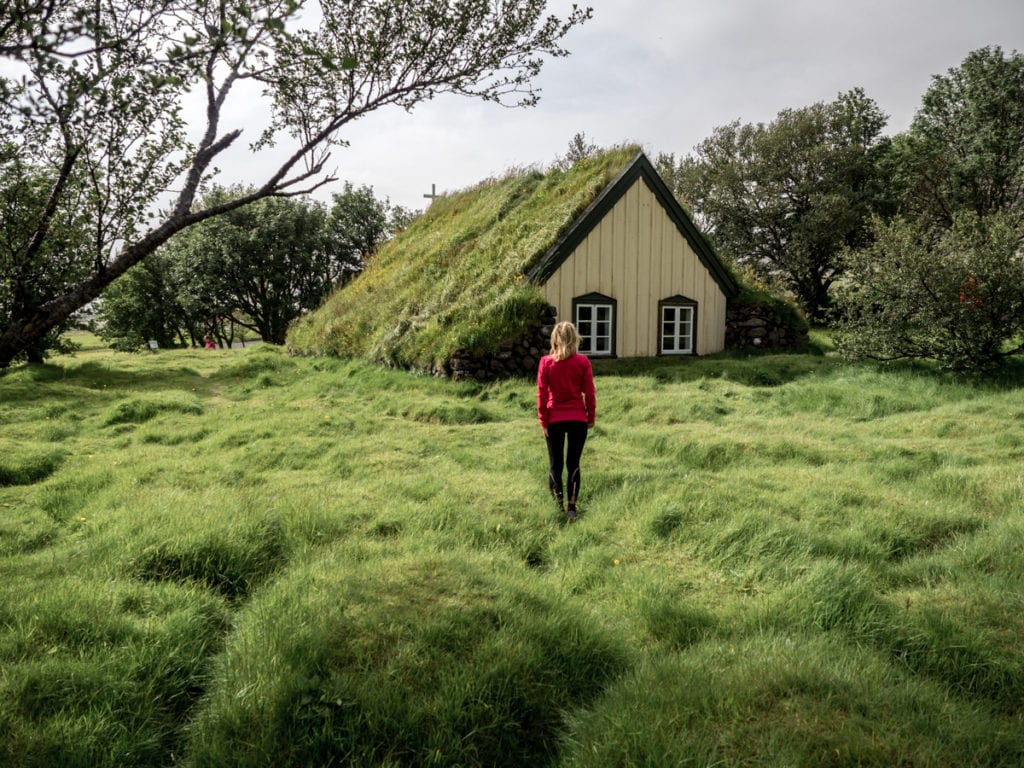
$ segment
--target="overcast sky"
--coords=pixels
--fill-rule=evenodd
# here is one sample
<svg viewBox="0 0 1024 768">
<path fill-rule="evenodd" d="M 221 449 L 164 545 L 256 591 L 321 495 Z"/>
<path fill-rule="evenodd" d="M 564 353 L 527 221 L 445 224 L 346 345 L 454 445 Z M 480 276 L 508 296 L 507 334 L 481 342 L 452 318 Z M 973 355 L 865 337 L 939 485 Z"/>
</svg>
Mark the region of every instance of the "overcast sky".
<svg viewBox="0 0 1024 768">
<path fill-rule="evenodd" d="M 989 45 L 1024 53 L 1024 0 L 654 0 L 590 0 L 594 18 L 563 41 L 573 55 L 547 62 L 537 83 L 541 89 L 541 104 L 531 109 L 512 109 L 453 96 L 441 97 L 408 113 L 396 108 L 373 112 L 344 133 L 351 146 L 335 151 L 331 161 L 339 178 L 372 186 L 378 196 L 417 210 L 428 202 L 422 196 L 436 183 L 438 192 L 459 190 L 518 165 L 549 164 L 579 131 L 598 146 L 638 142 L 652 157 L 661 151 L 686 155 L 717 126 L 736 120 L 768 123 L 781 110 L 834 99 L 838 93 L 861 86 L 889 118 L 887 134 L 906 130 L 932 77 L 958 65 L 970 51 Z M 259 181 L 244 175 L 254 170 L 250 160 L 222 163 L 222 181 Z M 564 14 L 571 2 L 553 0 L 548 7 Z"/>
</svg>

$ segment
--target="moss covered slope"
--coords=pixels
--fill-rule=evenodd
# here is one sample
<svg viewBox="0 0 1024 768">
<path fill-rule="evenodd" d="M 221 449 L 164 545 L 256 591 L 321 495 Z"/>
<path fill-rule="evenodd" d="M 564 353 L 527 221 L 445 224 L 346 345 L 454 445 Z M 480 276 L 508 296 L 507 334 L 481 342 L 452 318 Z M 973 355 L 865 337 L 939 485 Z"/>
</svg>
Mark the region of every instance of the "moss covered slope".
<svg viewBox="0 0 1024 768">
<path fill-rule="evenodd" d="M 376 253 L 360 276 L 333 294 L 321 307 L 298 321 L 289 332 L 288 344 L 292 353 L 365 358 L 405 367 L 431 369 L 441 366 L 457 352 L 481 353 L 521 334 L 547 305 L 538 288 L 524 279 L 525 273 L 636 155 L 640 148 L 627 146 L 606 151 L 565 170 L 521 170 L 433 201 L 428 211 Z"/>
</svg>

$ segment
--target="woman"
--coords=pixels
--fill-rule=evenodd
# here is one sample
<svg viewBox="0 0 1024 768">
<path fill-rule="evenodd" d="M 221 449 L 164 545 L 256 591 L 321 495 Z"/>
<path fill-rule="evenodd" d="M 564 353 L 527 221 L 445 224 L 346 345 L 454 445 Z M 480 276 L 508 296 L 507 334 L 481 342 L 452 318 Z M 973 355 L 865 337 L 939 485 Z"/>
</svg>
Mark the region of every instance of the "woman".
<svg viewBox="0 0 1024 768">
<path fill-rule="evenodd" d="M 541 358 L 537 380 L 537 396 L 538 416 L 547 445 L 549 457 L 549 488 L 562 511 L 566 513 L 570 522 L 575 522 L 577 515 L 577 502 L 580 486 L 579 462 L 587 436 L 587 430 L 594 426 L 596 411 L 595 390 L 591 365 L 589 359 L 577 353 L 580 338 L 572 322 L 560 322 L 554 328 L 551 335 L 550 354 Z M 564 508 L 564 495 L 562 478 L 563 452 L 568 478 L 568 508 Z"/>
</svg>

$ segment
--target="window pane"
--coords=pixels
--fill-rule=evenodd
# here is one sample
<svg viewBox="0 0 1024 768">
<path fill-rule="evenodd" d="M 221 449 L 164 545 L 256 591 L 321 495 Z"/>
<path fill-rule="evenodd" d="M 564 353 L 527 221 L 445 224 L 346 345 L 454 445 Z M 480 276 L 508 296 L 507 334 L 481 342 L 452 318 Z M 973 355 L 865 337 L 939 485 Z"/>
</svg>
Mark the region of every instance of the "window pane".
<svg viewBox="0 0 1024 768">
<path fill-rule="evenodd" d="M 665 353 L 686 354 L 693 353 L 693 341 L 694 325 L 693 321 L 695 308 L 691 306 L 670 306 L 661 307 L 661 351 Z"/>
<path fill-rule="evenodd" d="M 611 355 L 611 348 L 613 328 L 613 307 L 608 304 L 588 304 L 575 304 L 574 314 L 577 330 L 581 338 L 579 350 L 583 354 Z"/>
</svg>

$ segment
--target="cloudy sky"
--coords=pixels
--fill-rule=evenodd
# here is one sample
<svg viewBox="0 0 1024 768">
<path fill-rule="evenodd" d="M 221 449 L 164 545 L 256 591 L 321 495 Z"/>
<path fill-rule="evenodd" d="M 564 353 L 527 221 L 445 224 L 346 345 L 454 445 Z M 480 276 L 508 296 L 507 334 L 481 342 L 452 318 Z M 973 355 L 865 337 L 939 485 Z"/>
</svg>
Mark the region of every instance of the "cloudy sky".
<svg viewBox="0 0 1024 768">
<path fill-rule="evenodd" d="M 736 120 L 767 123 L 782 109 L 833 100 L 838 93 L 861 86 L 889 117 L 888 134 L 906 129 L 932 77 L 958 65 L 970 51 L 989 45 L 1024 52 L 1024 0 L 639 0 L 590 0 L 594 18 L 564 40 L 572 56 L 547 62 L 538 82 L 542 100 L 535 109 L 511 109 L 453 96 L 441 97 L 408 113 L 398 109 L 377 111 L 351 127 L 343 136 L 352 143 L 332 156 L 338 178 L 372 186 L 378 196 L 417 210 L 427 203 L 423 196 L 435 183 L 438 192 L 462 189 L 513 166 L 547 164 L 563 153 L 577 131 L 600 146 L 631 142 L 641 144 L 652 157 L 659 152 L 688 153 L 717 126 Z M 223 181 L 251 181 L 252 160 L 238 158 L 223 165 Z M 565 12 L 572 2 L 552 0 L 550 10 Z"/>
</svg>

